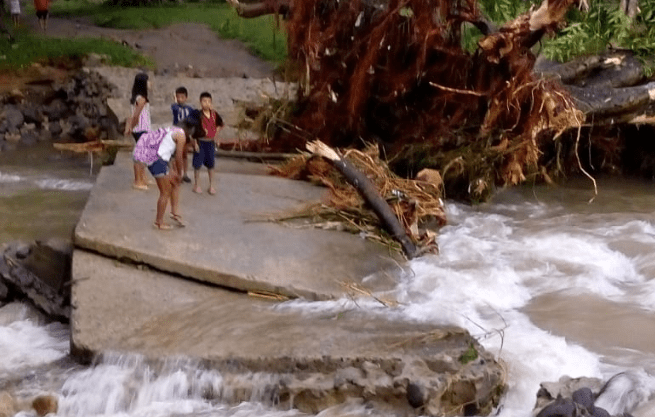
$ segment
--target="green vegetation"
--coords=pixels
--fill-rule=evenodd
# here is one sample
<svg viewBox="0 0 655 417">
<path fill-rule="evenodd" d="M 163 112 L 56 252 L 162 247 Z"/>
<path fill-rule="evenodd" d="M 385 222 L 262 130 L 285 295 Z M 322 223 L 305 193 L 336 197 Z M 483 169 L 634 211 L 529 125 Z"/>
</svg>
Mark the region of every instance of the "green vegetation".
<svg viewBox="0 0 655 417">
<path fill-rule="evenodd" d="M 590 11 L 584 12 L 574 8 L 568 14 L 565 27 L 553 38 L 544 38 L 538 47 L 547 58 L 563 62 L 579 56 L 595 54 L 603 51 L 610 47 L 633 50 L 646 64 L 646 70 L 650 73 L 654 64 L 651 59 L 655 54 L 655 1 L 640 1 L 640 12 L 632 22 L 619 8 L 619 0 L 590 0 Z M 529 10 L 531 6 L 541 4 L 541 0 L 480 0 L 480 7 L 489 18 L 498 25 L 502 24 Z M 473 51 L 482 34 L 476 28 L 468 27 L 464 30 L 463 45 L 468 51 Z"/>
<path fill-rule="evenodd" d="M 201 23 L 206 24 L 221 37 L 231 39 L 237 39 L 245 43 L 252 51 L 263 59 L 277 63 L 282 63 L 286 56 L 286 37 L 282 29 L 281 19 L 278 26 L 274 16 L 267 16 L 251 19 L 243 19 L 237 16 L 236 12 L 226 3 L 165 3 L 160 5 L 129 7 L 95 3 L 84 0 L 62 0 L 52 3 L 52 16 L 67 17 L 88 16 L 97 26 L 124 29 L 152 29 L 162 28 L 175 23 Z"/>
<path fill-rule="evenodd" d="M 17 41 L 12 44 L 4 37 L 0 37 L 0 68 L 19 68 L 33 62 L 53 60 L 64 58 L 80 59 L 92 52 L 102 55 L 106 55 L 107 62 L 112 65 L 128 66 L 138 66 L 153 67 L 153 62 L 129 48 L 118 43 L 102 39 L 62 39 L 48 38 L 38 34 L 32 34 L 22 30 L 16 34 Z"/>
</svg>

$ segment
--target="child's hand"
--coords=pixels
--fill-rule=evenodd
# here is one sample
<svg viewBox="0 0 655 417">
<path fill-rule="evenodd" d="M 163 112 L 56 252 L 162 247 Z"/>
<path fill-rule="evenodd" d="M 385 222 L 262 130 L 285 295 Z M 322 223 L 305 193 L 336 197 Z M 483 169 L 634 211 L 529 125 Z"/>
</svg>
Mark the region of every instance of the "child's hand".
<svg viewBox="0 0 655 417">
<path fill-rule="evenodd" d="M 199 152 L 199 145 L 197 141 L 194 141 L 193 146 L 194 150 L 196 153 Z"/>
</svg>

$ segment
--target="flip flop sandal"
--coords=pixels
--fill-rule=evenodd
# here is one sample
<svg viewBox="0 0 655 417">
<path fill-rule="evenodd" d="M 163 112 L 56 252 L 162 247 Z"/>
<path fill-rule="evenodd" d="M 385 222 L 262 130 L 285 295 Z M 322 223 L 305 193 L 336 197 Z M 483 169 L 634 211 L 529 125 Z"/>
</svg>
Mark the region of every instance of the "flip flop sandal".
<svg viewBox="0 0 655 417">
<path fill-rule="evenodd" d="M 157 224 L 159 223 L 153 223 L 153 225 L 156 229 L 166 231 L 174 229 L 172 228 L 174 227 L 170 225 L 165 223 Z"/>
<path fill-rule="evenodd" d="M 213 195 L 215 195 L 217 193 L 216 190 L 217 189 L 211 188 L 209 189 L 208 190 L 208 194 Z"/>
<path fill-rule="evenodd" d="M 181 215 L 173 214 L 171 214 L 170 217 L 172 220 L 176 222 L 178 227 L 186 227 L 186 223 L 183 220 Z"/>
<path fill-rule="evenodd" d="M 132 187 L 133 189 L 140 190 L 148 190 L 148 186 L 146 185 L 141 185 L 133 184 Z"/>
</svg>

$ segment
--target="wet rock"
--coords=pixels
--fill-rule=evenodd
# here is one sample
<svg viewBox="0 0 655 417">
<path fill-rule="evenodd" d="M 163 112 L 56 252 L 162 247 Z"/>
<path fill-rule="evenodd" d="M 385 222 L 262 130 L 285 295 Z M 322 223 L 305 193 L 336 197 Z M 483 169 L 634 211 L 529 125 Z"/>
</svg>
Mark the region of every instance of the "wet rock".
<svg viewBox="0 0 655 417">
<path fill-rule="evenodd" d="M 24 259 L 28 257 L 26 256 L 29 256 L 31 249 L 31 245 L 27 243 L 23 242 L 18 242 L 14 244 L 14 252 L 17 259 Z M 10 247 L 11 249 L 11 244 Z"/>
<path fill-rule="evenodd" d="M 410 405 L 415 408 L 422 407 L 425 403 L 427 398 L 426 391 L 424 387 L 416 383 L 409 383 L 407 387 L 407 400 Z"/>
<path fill-rule="evenodd" d="M 6 105 L 4 111 L 4 117 L 7 123 L 8 129 L 18 129 L 24 122 L 24 117 L 21 111 L 14 105 Z"/>
<path fill-rule="evenodd" d="M 32 405 L 38 416 L 42 417 L 48 414 L 56 414 L 58 410 L 58 401 L 57 397 L 50 395 L 45 395 L 34 398 Z"/>
<path fill-rule="evenodd" d="M 2 274 L 5 284 L 12 295 L 20 299 L 28 299 L 38 308 L 54 319 L 67 322 L 70 314 L 69 299 L 70 301 L 69 287 L 64 285 L 70 276 L 70 261 L 71 243 L 57 239 L 53 239 L 48 241 L 29 245 L 22 242 L 15 242 L 7 246 L 2 255 L 8 267 Z M 32 270 L 42 274 L 43 278 L 35 274 Z"/>
<path fill-rule="evenodd" d="M 39 138 L 37 135 L 34 131 L 27 131 L 27 132 L 21 135 L 20 138 L 20 144 L 24 146 L 32 146 L 39 142 Z"/>
<path fill-rule="evenodd" d="M 37 240 L 32 247 L 28 257 L 24 258 L 23 265 L 43 282 L 47 284 L 53 289 L 59 292 L 70 278 L 71 261 L 73 246 L 71 242 L 63 239 L 53 238 L 45 240 Z"/>
<path fill-rule="evenodd" d="M 55 99 L 48 105 L 43 107 L 43 114 L 48 117 L 49 121 L 57 121 L 63 118 L 68 113 L 68 109 L 65 103 L 60 99 Z"/>
<path fill-rule="evenodd" d="M 35 104 L 29 104 L 24 106 L 21 110 L 24 117 L 24 123 L 31 123 L 36 125 L 40 125 L 42 121 L 43 117 L 37 108 Z"/>
<path fill-rule="evenodd" d="M 7 286 L 1 281 L 0 282 L 0 301 L 2 301 L 6 300 L 9 294 L 9 290 Z"/>
<path fill-rule="evenodd" d="M 60 123 L 52 121 L 48 123 L 48 130 L 55 139 L 58 136 L 62 133 L 62 128 Z"/>
<path fill-rule="evenodd" d="M 9 393 L 2 391 L 4 392 L 0 392 L 0 417 L 13 417 L 18 411 L 15 400 Z"/>
</svg>

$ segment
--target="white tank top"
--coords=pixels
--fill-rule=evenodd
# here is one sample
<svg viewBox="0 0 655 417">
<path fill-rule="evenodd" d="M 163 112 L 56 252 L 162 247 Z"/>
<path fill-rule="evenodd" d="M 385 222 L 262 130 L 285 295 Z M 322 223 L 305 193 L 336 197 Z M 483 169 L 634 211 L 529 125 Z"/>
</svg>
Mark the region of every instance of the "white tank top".
<svg viewBox="0 0 655 417">
<path fill-rule="evenodd" d="M 179 132 L 181 129 L 170 127 L 172 128 L 167 128 L 167 131 L 159 146 L 158 150 L 158 154 L 162 159 L 169 162 L 176 149 L 176 141 L 172 136 L 175 132 Z"/>
</svg>

